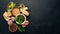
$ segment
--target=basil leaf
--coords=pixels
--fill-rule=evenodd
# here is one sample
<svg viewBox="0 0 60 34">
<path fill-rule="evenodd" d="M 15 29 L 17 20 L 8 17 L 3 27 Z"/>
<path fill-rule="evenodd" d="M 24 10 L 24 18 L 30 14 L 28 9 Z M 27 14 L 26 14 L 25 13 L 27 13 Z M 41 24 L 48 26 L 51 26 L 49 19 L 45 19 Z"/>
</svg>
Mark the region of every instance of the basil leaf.
<svg viewBox="0 0 60 34">
<path fill-rule="evenodd" d="M 25 30 L 22 26 L 18 26 L 18 30 L 21 32 L 24 32 Z"/>
</svg>

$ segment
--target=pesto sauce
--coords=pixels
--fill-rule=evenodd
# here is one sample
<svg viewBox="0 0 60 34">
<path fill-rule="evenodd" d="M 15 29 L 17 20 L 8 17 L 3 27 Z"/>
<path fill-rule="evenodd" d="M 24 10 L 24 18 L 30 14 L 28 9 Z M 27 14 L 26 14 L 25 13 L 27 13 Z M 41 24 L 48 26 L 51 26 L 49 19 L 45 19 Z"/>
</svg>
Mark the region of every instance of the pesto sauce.
<svg viewBox="0 0 60 34">
<path fill-rule="evenodd" d="M 21 26 L 21 23 L 23 23 L 25 19 L 24 16 L 20 15 L 19 14 L 16 18 L 16 20 Z"/>
</svg>

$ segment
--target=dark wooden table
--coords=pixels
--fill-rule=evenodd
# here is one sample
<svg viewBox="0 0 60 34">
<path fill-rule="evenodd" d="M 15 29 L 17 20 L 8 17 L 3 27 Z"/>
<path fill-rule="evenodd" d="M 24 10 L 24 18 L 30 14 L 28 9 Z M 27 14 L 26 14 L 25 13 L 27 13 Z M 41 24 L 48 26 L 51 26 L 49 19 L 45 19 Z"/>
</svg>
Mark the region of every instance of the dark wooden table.
<svg viewBox="0 0 60 34">
<path fill-rule="evenodd" d="M 60 0 L 0 0 L 0 34 L 59 34 L 60 32 Z M 25 32 L 21 32 L 17 31 L 14 33 L 9 32 L 7 22 L 4 20 L 3 15 L 3 14 L 6 9 L 8 2 L 9 2 L 12 1 L 16 3 L 18 5 L 22 3 L 29 7 L 30 17 L 29 15 L 30 24 L 26 27 L 26 31 Z"/>
</svg>

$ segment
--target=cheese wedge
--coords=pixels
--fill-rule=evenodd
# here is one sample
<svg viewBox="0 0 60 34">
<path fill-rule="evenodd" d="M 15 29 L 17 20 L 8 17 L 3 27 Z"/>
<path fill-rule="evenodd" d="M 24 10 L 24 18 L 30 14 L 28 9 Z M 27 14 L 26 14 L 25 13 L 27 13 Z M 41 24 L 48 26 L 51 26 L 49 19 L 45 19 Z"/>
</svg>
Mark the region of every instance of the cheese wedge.
<svg viewBox="0 0 60 34">
<path fill-rule="evenodd" d="M 8 16 L 8 13 L 5 11 L 3 15 L 4 16 Z"/>
<path fill-rule="evenodd" d="M 4 19 L 7 21 L 11 18 L 8 16 L 8 12 L 5 11 L 3 15 Z"/>
<path fill-rule="evenodd" d="M 6 16 L 4 16 L 4 18 L 7 22 L 10 18 L 11 19 L 10 17 Z"/>
</svg>

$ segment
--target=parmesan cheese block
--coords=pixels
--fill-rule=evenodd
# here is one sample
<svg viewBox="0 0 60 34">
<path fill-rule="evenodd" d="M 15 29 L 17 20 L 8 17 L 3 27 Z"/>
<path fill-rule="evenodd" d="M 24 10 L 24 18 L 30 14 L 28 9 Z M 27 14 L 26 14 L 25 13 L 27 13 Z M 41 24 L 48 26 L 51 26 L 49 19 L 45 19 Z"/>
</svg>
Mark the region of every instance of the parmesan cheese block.
<svg viewBox="0 0 60 34">
<path fill-rule="evenodd" d="M 4 18 L 7 22 L 10 18 L 11 19 L 10 17 L 6 16 L 4 16 Z"/>
<path fill-rule="evenodd" d="M 3 15 L 4 16 L 8 16 L 8 13 L 5 11 Z"/>
<path fill-rule="evenodd" d="M 6 21 L 7 21 L 11 18 L 9 17 L 7 12 L 4 12 L 3 16 Z"/>
</svg>

